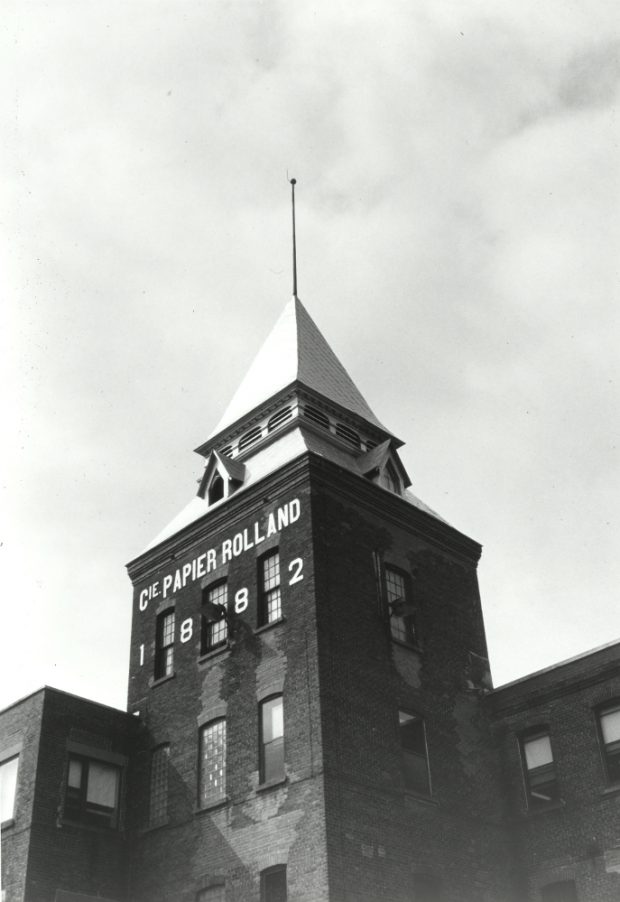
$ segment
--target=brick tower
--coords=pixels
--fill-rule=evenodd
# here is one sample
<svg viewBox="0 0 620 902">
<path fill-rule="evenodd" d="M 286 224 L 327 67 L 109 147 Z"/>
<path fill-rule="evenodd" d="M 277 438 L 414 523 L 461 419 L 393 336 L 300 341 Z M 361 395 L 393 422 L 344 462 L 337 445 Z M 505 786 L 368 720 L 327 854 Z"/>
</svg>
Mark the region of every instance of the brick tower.
<svg viewBox="0 0 620 902">
<path fill-rule="evenodd" d="M 482 699 L 490 686 L 476 572 L 480 546 L 450 526 L 409 491 L 410 480 L 397 452 L 402 443 L 376 417 L 295 295 L 283 312 L 214 431 L 197 450 L 206 462 L 196 497 L 128 568 L 135 589 L 129 686 L 129 710 L 139 716 L 141 737 L 130 780 L 129 819 L 134 826 L 129 896 L 137 902 L 199 899 L 203 902 L 398 902 L 452 898 L 467 902 L 508 899 L 508 849 L 501 825 L 499 777 Z"/>
</svg>

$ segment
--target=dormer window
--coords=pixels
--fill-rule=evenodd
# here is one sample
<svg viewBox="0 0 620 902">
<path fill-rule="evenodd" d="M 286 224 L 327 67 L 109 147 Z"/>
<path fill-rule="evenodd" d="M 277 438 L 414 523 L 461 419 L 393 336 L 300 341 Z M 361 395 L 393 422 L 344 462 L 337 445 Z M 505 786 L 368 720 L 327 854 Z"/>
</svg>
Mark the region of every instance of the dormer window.
<svg viewBox="0 0 620 902">
<path fill-rule="evenodd" d="M 395 469 L 389 461 L 381 472 L 379 482 L 383 487 L 397 494 L 400 494 L 400 482 L 396 473 Z"/>
<path fill-rule="evenodd" d="M 237 461 L 224 456 L 216 451 L 212 451 L 206 464 L 204 474 L 201 480 L 198 495 L 207 501 L 209 507 L 227 498 L 243 484 L 245 477 L 245 466 Z"/>
<path fill-rule="evenodd" d="M 209 487 L 207 496 L 209 505 L 211 505 L 222 499 L 225 494 L 225 484 L 221 475 L 216 472 Z"/>
</svg>

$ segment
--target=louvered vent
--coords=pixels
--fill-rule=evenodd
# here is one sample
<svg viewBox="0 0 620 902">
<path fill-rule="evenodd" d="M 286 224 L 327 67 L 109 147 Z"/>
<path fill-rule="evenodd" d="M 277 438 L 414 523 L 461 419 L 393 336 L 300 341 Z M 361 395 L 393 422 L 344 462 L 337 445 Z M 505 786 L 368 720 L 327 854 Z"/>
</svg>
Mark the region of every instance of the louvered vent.
<svg viewBox="0 0 620 902">
<path fill-rule="evenodd" d="M 268 433 L 276 429 L 286 421 L 292 417 L 292 411 L 291 407 L 285 407 L 275 413 L 269 420 L 267 425 Z"/>
<path fill-rule="evenodd" d="M 329 430 L 329 419 L 323 412 L 312 406 L 305 406 L 303 409 L 303 413 L 304 417 L 322 428 Z"/>
<path fill-rule="evenodd" d="M 231 458 L 233 455 L 233 447 L 234 446 L 230 445 L 222 449 L 220 453 L 224 456 Z"/>
<path fill-rule="evenodd" d="M 361 447 L 361 440 L 359 435 L 353 430 L 345 424 L 337 423 L 336 426 L 336 434 L 353 447 L 360 449 Z"/>
<path fill-rule="evenodd" d="M 262 435 L 261 427 L 254 427 L 243 435 L 239 440 L 238 447 L 240 452 L 260 439 Z"/>
</svg>

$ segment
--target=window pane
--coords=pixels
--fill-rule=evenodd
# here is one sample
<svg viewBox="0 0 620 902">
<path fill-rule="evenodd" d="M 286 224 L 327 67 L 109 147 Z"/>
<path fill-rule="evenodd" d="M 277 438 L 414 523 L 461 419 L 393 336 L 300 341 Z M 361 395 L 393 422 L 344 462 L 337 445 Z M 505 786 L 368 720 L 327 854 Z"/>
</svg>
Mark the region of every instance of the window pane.
<svg viewBox="0 0 620 902">
<path fill-rule="evenodd" d="M 524 750 L 528 769 L 532 770 L 539 767 L 553 763 L 550 739 L 547 735 L 524 741 Z"/>
<path fill-rule="evenodd" d="M 281 779 L 285 776 L 284 763 L 283 712 L 282 696 L 261 703 L 261 781 L 265 782 Z"/>
<path fill-rule="evenodd" d="M 226 720 L 220 720 L 203 728 L 201 732 L 199 800 L 201 807 L 213 804 L 225 798 L 226 784 Z"/>
<path fill-rule="evenodd" d="M 204 640 L 202 644 L 202 654 L 222 644 L 227 640 L 228 634 L 228 625 L 225 618 L 217 619 L 212 619 L 216 614 L 210 609 L 206 613 L 207 618 L 205 626 Z M 227 608 L 227 583 L 224 582 L 217 585 L 208 590 L 206 598 L 207 605 L 212 605 Z"/>
<path fill-rule="evenodd" d="M 14 809 L 16 790 L 18 763 L 18 756 L 3 762 L 0 766 L 0 822 L 12 819 L 14 815 Z"/>
<path fill-rule="evenodd" d="M 72 788 L 80 789 L 82 777 L 82 761 L 75 759 L 70 759 L 68 773 L 68 786 Z"/>
<path fill-rule="evenodd" d="M 430 782 L 424 725 L 424 721 L 421 717 L 400 711 L 399 715 L 400 735 L 402 750 L 403 777 L 406 788 L 428 795 L 430 794 Z"/>
<path fill-rule="evenodd" d="M 283 712 L 282 697 L 267 701 L 263 705 L 263 742 L 269 742 L 276 738 L 283 736 Z"/>
<path fill-rule="evenodd" d="M 116 805 L 118 785 L 118 769 L 113 766 L 99 762 L 94 761 L 90 761 L 88 768 L 87 802 L 113 809 Z"/>
<path fill-rule="evenodd" d="M 605 744 L 620 741 L 620 709 L 618 709 L 601 714 L 600 720 L 603 737 Z"/>
<path fill-rule="evenodd" d="M 170 748 L 166 745 L 153 750 L 151 760 L 150 802 L 149 813 L 149 823 L 152 825 L 160 823 L 166 819 L 167 815 L 168 787 L 168 765 Z"/>
<path fill-rule="evenodd" d="M 265 625 L 281 618 L 282 614 L 280 580 L 280 563 L 279 552 L 276 551 L 261 560 L 260 567 L 260 592 L 261 598 L 259 614 L 260 622 Z"/>
<path fill-rule="evenodd" d="M 284 744 L 283 737 L 272 741 L 264 746 L 264 768 L 263 781 L 266 782 L 279 779 L 284 776 Z"/>
</svg>

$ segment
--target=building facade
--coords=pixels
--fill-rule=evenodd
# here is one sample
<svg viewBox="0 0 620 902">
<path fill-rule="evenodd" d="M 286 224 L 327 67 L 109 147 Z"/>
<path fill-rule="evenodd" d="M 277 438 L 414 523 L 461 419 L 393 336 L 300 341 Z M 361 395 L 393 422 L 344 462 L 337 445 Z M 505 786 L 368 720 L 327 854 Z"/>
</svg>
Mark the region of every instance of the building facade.
<svg viewBox="0 0 620 902">
<path fill-rule="evenodd" d="M 297 298 L 292 298 L 215 429 L 197 450 L 205 462 L 197 495 L 128 568 L 134 593 L 127 713 L 46 689 L 0 713 L 0 766 L 6 788 L 3 804 L 3 891 L 5 902 L 64 902 L 95 897 L 127 902 L 406 902 L 575 902 L 606 902 L 620 895 L 620 681 L 617 644 L 497 690 L 491 686 L 476 570 L 481 547 L 448 524 L 414 495 L 398 450 L 403 443 L 378 420 Z"/>
</svg>

